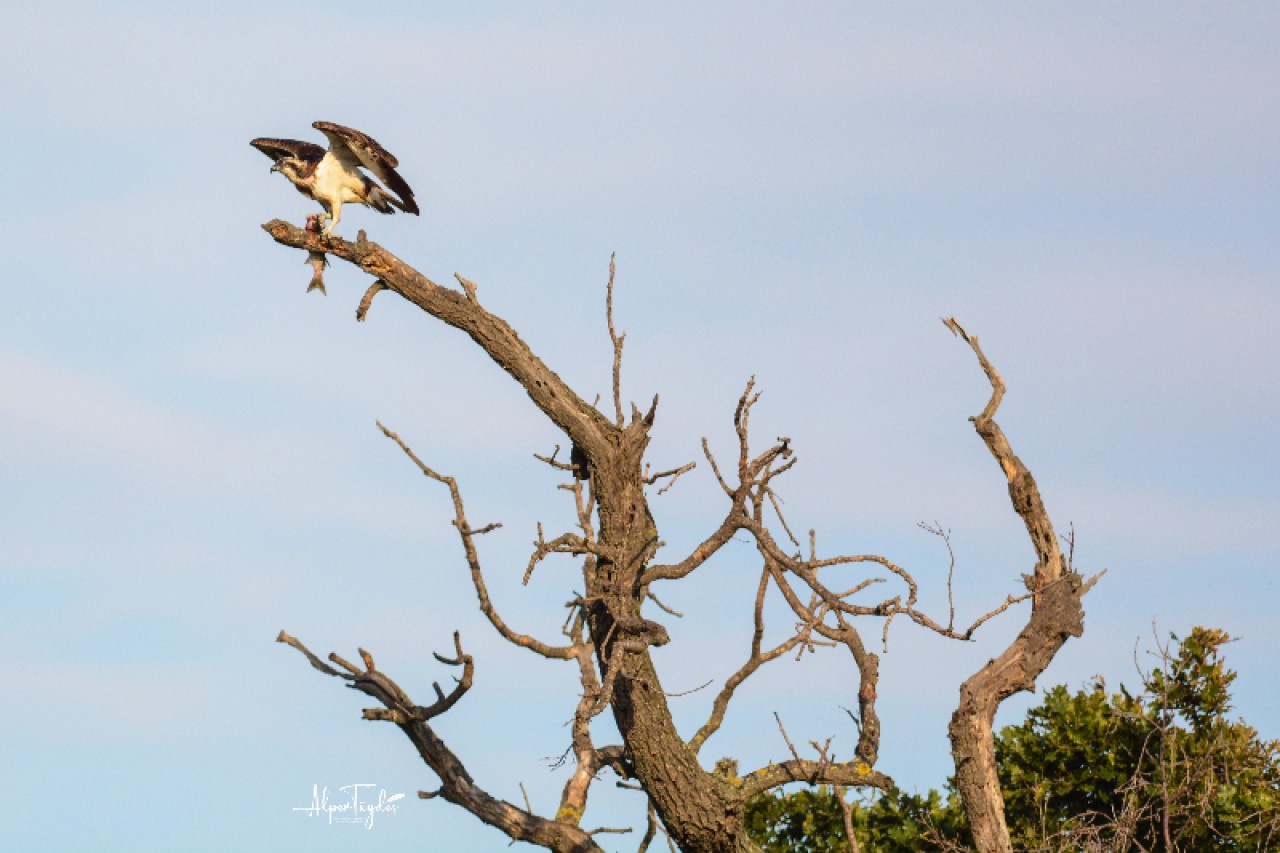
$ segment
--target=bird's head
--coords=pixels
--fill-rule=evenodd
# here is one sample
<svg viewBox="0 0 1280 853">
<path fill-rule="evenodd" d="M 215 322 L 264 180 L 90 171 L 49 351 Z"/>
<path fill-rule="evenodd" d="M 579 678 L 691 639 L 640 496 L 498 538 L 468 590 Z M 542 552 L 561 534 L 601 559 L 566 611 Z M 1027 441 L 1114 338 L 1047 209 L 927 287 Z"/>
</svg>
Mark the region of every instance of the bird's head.
<svg viewBox="0 0 1280 853">
<path fill-rule="evenodd" d="M 283 157 L 275 162 L 271 168 L 271 172 L 278 172 L 284 175 L 292 181 L 296 181 L 300 175 L 300 163 L 296 158 L 288 157 Z"/>
</svg>

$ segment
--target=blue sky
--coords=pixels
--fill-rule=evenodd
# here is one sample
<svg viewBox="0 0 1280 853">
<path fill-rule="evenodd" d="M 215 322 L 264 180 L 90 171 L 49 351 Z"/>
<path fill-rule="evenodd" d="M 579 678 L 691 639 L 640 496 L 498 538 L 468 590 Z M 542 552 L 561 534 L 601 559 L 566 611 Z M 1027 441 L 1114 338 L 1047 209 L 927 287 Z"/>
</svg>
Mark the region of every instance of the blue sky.
<svg viewBox="0 0 1280 853">
<path fill-rule="evenodd" d="M 258 229 L 275 216 L 298 222 L 313 209 L 246 142 L 259 135 L 314 139 L 317 118 L 361 127 L 396 154 L 424 209 L 420 218 L 348 210 L 340 231 L 361 230 L 441 283 L 460 272 L 583 397 L 609 391 L 603 292 L 610 252 L 618 253 L 617 323 L 628 332 L 623 392 L 635 401 L 663 396 L 650 457 L 661 468 L 698 458 L 700 437 L 729 452 L 734 401 L 752 374 L 764 392 L 753 423 L 758 442 L 789 434 L 802 461 L 781 485 L 793 526 L 817 529 L 820 550 L 882 553 L 914 570 L 935 613 L 945 613 L 946 553 L 916 523 L 937 520 L 954 533 L 960 620 L 1003 600 L 1033 559 L 996 467 L 968 423 L 988 394 L 973 357 L 937 320 L 954 313 L 981 341 L 1011 387 L 999 417 L 1062 530 L 1074 523 L 1078 566 L 1110 571 L 1087 599 L 1087 635 L 1062 651 L 1041 684 L 1136 681 L 1133 657 L 1160 634 L 1208 624 L 1236 634 L 1237 711 L 1269 737 L 1279 737 L 1275 556 L 1280 547 L 1280 386 L 1272 327 L 1280 308 L 1280 118 L 1275 93 L 1280 17 L 1272 4 L 596 4 L 396 3 L 377 6 L 310 4 L 31 4 L 6 10 L 0 50 L 0 151 L 7 168 L 0 356 L 0 631 L 11 672 L 0 708 L 4 848 L 30 850 L 493 850 L 506 841 L 453 806 L 411 798 L 436 781 L 391 727 L 358 720 L 363 701 L 272 640 L 283 627 L 321 653 L 364 647 L 421 702 L 452 675 L 432 659 L 458 629 L 477 662 L 476 687 L 437 727 L 491 794 L 550 812 L 564 779 L 544 761 L 566 747 L 574 674 L 502 644 L 477 614 L 442 488 L 424 480 L 373 426 L 381 418 L 436 468 L 459 478 L 473 521 L 505 524 L 481 543 L 491 589 L 508 622 L 554 639 L 576 581 L 572 564 L 545 563 L 527 590 L 518 584 L 539 519 L 551 530 L 571 520 L 553 477 L 531 457 L 559 441 L 516 386 L 457 333 L 384 294 L 362 325 L 352 315 L 368 281 L 346 265 L 329 270 L 329 297 L 304 293 L 309 269 Z M 1017 632 L 1015 613 L 963 647 L 896 624 L 882 665 L 883 769 L 908 789 L 940 785 L 949 770 L 945 727 L 959 682 Z M 748 767 L 786 756 L 771 714 L 780 712 L 792 736 L 851 751 L 852 664 L 828 654 L 776 664 L 740 696 L 704 756 L 736 755 Z M 668 691 L 729 675 L 747 652 L 754 563 L 745 544 L 659 595 L 685 614 L 657 659 Z M 670 555 L 680 555 L 724 512 L 705 463 L 653 503 Z M 313 788 L 357 783 L 411 796 L 368 831 L 303 816 Z M 600 781 L 586 824 L 640 826 L 643 803 Z M 672 701 L 690 734 L 709 710 L 711 689 Z M 634 850 L 636 836 L 602 836 L 606 849 Z M 780 640 L 790 623 L 775 610 L 770 625 Z M 1007 702 L 1006 723 L 1035 698 Z"/>
</svg>

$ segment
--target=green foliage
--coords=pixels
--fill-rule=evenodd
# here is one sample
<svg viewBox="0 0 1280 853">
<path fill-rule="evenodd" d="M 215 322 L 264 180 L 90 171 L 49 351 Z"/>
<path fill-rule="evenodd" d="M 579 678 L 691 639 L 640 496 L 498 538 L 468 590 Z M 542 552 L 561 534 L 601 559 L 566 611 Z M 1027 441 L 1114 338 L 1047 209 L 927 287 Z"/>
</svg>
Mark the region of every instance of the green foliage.
<svg viewBox="0 0 1280 853">
<path fill-rule="evenodd" d="M 1178 654 L 1167 662 L 1167 666 L 1153 671 L 1147 679 L 1147 693 L 1152 699 L 1153 711 L 1173 711 L 1188 722 L 1192 730 L 1199 734 L 1205 733 L 1231 709 L 1229 686 L 1237 678 L 1234 672 L 1226 669 L 1219 657 L 1219 648 L 1231 639 L 1225 632 L 1213 629 L 1196 628 L 1180 645 Z"/>
<path fill-rule="evenodd" d="M 1141 718 L 1142 702 L 1124 694 L 1108 695 L 1101 684 L 1095 684 L 1091 690 L 1070 694 L 1064 686 L 1051 688 L 1041 705 L 1029 711 L 1025 723 L 1003 729 L 996 738 L 997 767 L 1005 797 L 1006 820 L 1015 846 L 1026 847 L 1057 828 L 1088 815 L 1112 816 L 1124 808 L 1125 787 L 1137 772 L 1150 728 Z"/>
<path fill-rule="evenodd" d="M 833 853 L 847 850 L 841 812 L 835 795 L 826 787 L 815 789 L 805 789 L 789 795 L 766 795 L 756 798 L 749 803 L 746 818 L 747 831 L 766 853 L 784 853 L 789 850 L 798 853 Z"/>
<path fill-rule="evenodd" d="M 747 825 L 749 835 L 768 853 L 849 853 L 838 796 L 831 788 L 824 786 L 816 789 L 804 789 L 791 794 L 763 795 L 748 804 Z M 914 853 L 940 849 L 931 841 L 941 828 L 953 826 L 957 815 L 945 806 L 937 792 L 931 791 L 924 797 L 895 790 L 884 794 L 869 804 L 854 801 L 851 806 L 854 829 L 862 850 L 880 853 Z"/>
<path fill-rule="evenodd" d="M 1139 781 L 1132 794 L 1139 804 L 1155 803 L 1148 820 L 1139 822 L 1136 836 L 1152 849 L 1240 851 L 1280 849 L 1280 741 L 1262 741 L 1254 728 L 1225 716 L 1231 708 L 1230 686 L 1237 676 L 1220 660 L 1220 650 L 1231 638 L 1223 631 L 1197 628 L 1181 642 L 1176 654 L 1166 652 L 1161 666 L 1149 675 L 1145 684 L 1145 720 L 1149 733 L 1148 745 L 1136 775 Z"/>
<path fill-rule="evenodd" d="M 1262 741 L 1253 727 L 1226 717 L 1231 708 L 1230 687 L 1236 676 L 1221 660 L 1221 649 L 1231 639 L 1224 631 L 1199 628 L 1161 652 L 1159 666 L 1144 678 L 1141 694 L 1108 693 L 1102 681 L 1074 694 L 1061 686 L 1050 689 L 1020 725 L 1004 728 L 996 737 L 997 762 L 1006 803 L 1006 817 L 1015 849 L 1030 851 L 1235 851 L 1280 850 L 1280 741 Z M 933 790 L 923 797 L 893 790 L 869 802 L 851 804 L 854 828 L 861 851 L 936 851 L 964 849 L 968 842 L 963 810 L 953 792 L 945 799 Z M 748 831 L 767 853 L 849 851 L 839 801 L 830 789 L 758 797 L 748 808 Z"/>
</svg>

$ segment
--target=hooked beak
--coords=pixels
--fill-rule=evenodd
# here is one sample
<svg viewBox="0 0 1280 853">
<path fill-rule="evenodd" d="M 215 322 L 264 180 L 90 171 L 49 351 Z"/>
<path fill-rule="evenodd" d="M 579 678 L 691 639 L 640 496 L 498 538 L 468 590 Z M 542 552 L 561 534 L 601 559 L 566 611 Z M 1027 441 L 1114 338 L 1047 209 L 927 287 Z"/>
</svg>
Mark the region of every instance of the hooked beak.
<svg viewBox="0 0 1280 853">
<path fill-rule="evenodd" d="M 270 167 L 270 172 L 272 173 L 280 171 L 280 163 L 275 163 Z"/>
</svg>

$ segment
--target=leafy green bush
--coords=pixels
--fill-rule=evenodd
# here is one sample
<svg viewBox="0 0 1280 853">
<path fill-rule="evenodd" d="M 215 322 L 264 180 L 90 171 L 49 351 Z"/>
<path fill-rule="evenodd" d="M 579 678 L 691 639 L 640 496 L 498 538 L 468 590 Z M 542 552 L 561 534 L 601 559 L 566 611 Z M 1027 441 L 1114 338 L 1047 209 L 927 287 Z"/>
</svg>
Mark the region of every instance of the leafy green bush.
<svg viewBox="0 0 1280 853">
<path fill-rule="evenodd" d="M 1195 628 L 1188 637 L 1160 650 L 1158 667 L 1144 676 L 1141 694 L 1108 693 L 1102 681 L 1073 694 L 1061 686 L 1050 689 L 1021 725 L 1006 727 L 996 737 L 996 752 L 1011 837 L 1016 849 L 1046 853 L 1062 851 L 1241 851 L 1280 850 L 1280 741 L 1262 741 L 1252 726 L 1228 719 L 1235 673 L 1224 666 L 1220 651 L 1231 638 L 1221 630 Z M 923 796 L 894 791 L 850 805 L 854 832 L 861 851 L 942 851 L 966 849 L 968 833 L 959 800 L 949 786 L 945 797 L 934 790 Z M 839 802 L 834 791 L 822 788 L 760 797 L 748 806 L 748 829 L 767 853 L 826 853 L 850 850 Z"/>
</svg>

